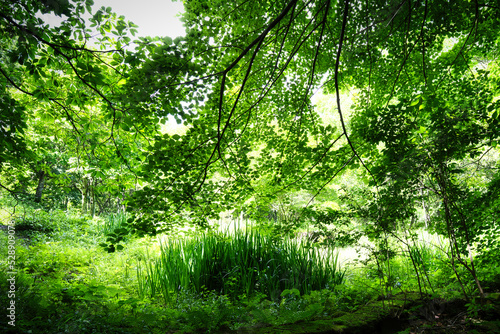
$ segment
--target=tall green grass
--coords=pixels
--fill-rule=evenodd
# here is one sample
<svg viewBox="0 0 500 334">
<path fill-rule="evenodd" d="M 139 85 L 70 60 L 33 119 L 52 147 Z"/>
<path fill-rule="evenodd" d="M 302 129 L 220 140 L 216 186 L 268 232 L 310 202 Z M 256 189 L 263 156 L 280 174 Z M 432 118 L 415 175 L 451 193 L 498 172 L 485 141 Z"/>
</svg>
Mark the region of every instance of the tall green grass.
<svg viewBox="0 0 500 334">
<path fill-rule="evenodd" d="M 127 226 L 127 218 L 126 213 L 119 211 L 120 212 L 110 214 L 106 216 L 103 222 L 99 227 L 99 232 L 105 235 L 112 233 L 117 229 L 122 228 Z"/>
<path fill-rule="evenodd" d="M 232 234 L 221 232 L 188 238 L 169 238 L 161 242 L 160 253 L 158 257 L 144 262 L 143 266 L 138 266 L 139 291 L 141 295 L 154 297 L 161 294 L 167 303 L 178 297 L 179 293 L 186 291 L 202 294 L 211 291 L 224 295 L 234 300 L 264 295 L 273 300 L 277 300 L 284 289 L 298 289 L 301 294 L 307 294 L 314 290 L 318 290 L 342 284 L 345 272 L 340 270 L 334 249 L 320 249 L 305 241 L 298 241 L 286 238 L 279 240 L 251 231 L 237 231 Z"/>
</svg>

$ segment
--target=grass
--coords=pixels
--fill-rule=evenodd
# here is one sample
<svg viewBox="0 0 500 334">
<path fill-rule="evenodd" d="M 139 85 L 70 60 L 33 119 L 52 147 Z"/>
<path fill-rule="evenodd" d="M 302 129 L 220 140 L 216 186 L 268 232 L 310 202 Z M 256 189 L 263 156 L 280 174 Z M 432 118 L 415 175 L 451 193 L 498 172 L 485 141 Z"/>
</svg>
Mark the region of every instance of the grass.
<svg viewBox="0 0 500 334">
<path fill-rule="evenodd" d="M 102 234 L 107 235 L 113 232 L 117 229 L 125 227 L 127 222 L 127 217 L 125 213 L 126 212 L 121 211 L 119 212 L 110 214 L 106 216 L 98 226 L 99 232 L 104 233 Z"/>
<path fill-rule="evenodd" d="M 307 294 L 314 290 L 318 290 L 342 284 L 344 273 L 338 266 L 337 256 L 333 249 L 320 250 L 307 241 L 298 241 L 287 238 L 277 240 L 254 231 L 239 231 L 233 233 L 223 232 L 199 235 L 194 237 L 181 239 L 175 238 L 165 238 L 161 242 L 160 257 L 150 257 L 143 265 L 138 267 L 139 288 L 141 296 L 154 297 L 160 293 L 164 298 L 166 303 L 178 298 L 179 292 L 183 290 L 199 294 L 211 291 L 227 296 L 232 300 L 263 295 L 267 296 L 272 300 L 277 300 L 285 289 L 296 289 L 302 294 Z"/>
</svg>

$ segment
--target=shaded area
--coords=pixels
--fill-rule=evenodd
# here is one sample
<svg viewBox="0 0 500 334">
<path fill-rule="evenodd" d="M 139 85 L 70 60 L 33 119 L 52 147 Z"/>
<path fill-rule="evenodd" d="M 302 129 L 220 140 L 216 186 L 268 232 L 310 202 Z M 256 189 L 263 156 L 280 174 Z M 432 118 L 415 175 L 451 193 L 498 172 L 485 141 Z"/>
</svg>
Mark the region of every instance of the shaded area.
<svg viewBox="0 0 500 334">
<path fill-rule="evenodd" d="M 500 333 L 500 293 L 489 294 L 485 302 L 488 307 L 483 307 L 486 311 L 481 311 L 472 318 L 469 314 L 466 301 L 460 299 L 449 301 L 441 299 L 423 299 L 416 293 L 394 295 L 391 299 L 374 301 L 360 308 L 355 313 L 345 313 L 331 320 L 322 320 L 275 326 L 247 328 L 237 331 L 221 331 L 221 333 L 277 333 L 304 334 L 308 333 L 327 334 L 344 333 L 342 334 L 375 333 L 385 334 L 394 333 L 424 333 L 428 332 L 437 333 Z"/>
</svg>

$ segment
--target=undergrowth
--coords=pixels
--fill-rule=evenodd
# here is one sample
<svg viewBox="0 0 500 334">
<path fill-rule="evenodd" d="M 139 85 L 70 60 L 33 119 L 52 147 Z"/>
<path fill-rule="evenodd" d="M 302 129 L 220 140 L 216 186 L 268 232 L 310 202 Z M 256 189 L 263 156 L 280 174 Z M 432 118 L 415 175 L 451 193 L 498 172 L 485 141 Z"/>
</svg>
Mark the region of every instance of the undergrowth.
<svg viewBox="0 0 500 334">
<path fill-rule="evenodd" d="M 22 226 L 30 222 L 39 227 L 16 230 L 16 327 L 14 332 L 47 333 L 178 333 L 200 332 L 213 333 L 229 330 L 248 329 L 336 317 L 348 312 L 353 312 L 374 300 L 421 289 L 424 295 L 454 298 L 461 295 L 446 255 L 446 249 L 428 239 L 405 247 L 395 243 L 390 246 L 391 252 L 365 246 L 365 256 L 348 264 L 337 262 L 337 252 L 314 244 L 285 238 L 278 242 L 255 231 L 196 235 L 188 238 L 130 238 L 124 241 L 125 249 L 114 253 L 106 253 L 100 245 L 114 229 L 119 227 L 124 217 L 96 218 L 58 211 L 46 212 L 33 208 L 8 217 Z M 0 286 L 2 291 L 7 291 L 7 233 L 0 232 Z M 0 301 L 4 315 L 9 301 L 7 294 L 1 293 Z M 2 323 L 0 331 L 7 332 L 15 329 Z M 471 312 L 478 312 L 477 304 L 470 303 Z M 473 284 L 469 284 L 466 289 L 473 289 Z"/>
</svg>

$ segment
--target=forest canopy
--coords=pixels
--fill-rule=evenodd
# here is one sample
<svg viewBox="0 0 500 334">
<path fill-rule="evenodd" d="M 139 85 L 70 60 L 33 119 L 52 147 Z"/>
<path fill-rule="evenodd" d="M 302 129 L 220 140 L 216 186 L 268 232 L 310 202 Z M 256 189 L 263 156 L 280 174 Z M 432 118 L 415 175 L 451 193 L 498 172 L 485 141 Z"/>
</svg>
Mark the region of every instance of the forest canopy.
<svg viewBox="0 0 500 334">
<path fill-rule="evenodd" d="M 306 219 L 319 224 L 355 220 L 362 224 L 366 233 L 376 235 L 423 224 L 457 241 L 457 254 L 466 252 L 467 245 L 483 237 L 483 231 L 498 231 L 499 183 L 498 161 L 500 4 L 495 1 L 296 1 L 184 1 L 186 37 L 133 37 L 137 26 L 104 7 L 92 13 L 92 0 L 17 1 L 3 2 L 0 6 L 1 55 L 0 76 L 1 91 L 0 150 L 1 187 L 17 200 L 32 200 L 47 206 L 79 206 L 84 212 L 101 213 L 123 206 L 131 213 L 130 232 L 153 234 L 187 223 L 203 226 L 229 209 L 255 219 L 277 216 L 289 232 Z M 61 24 L 50 27 L 38 14 L 53 13 L 61 18 Z M 183 126 L 179 134 L 164 129 L 170 116 Z M 88 22 L 81 17 L 85 13 L 92 14 Z"/>
</svg>

